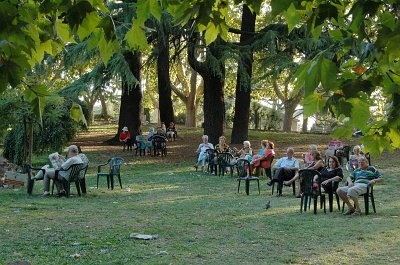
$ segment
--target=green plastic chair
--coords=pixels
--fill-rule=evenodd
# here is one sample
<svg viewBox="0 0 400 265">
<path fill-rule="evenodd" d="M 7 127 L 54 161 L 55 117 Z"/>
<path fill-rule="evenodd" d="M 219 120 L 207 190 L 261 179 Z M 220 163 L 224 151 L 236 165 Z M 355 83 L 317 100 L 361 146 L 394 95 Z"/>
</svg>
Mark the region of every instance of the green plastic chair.
<svg viewBox="0 0 400 265">
<path fill-rule="evenodd" d="M 99 179 L 101 176 L 107 178 L 107 182 L 108 190 L 111 186 L 112 191 L 114 188 L 114 176 L 117 176 L 121 188 L 122 190 L 122 185 L 120 172 L 120 168 L 124 161 L 124 159 L 120 157 L 113 157 L 108 160 L 105 164 L 98 165 L 97 182 L 97 187 L 98 189 Z M 107 172 L 101 172 L 101 167 L 109 165 L 109 171 Z"/>
</svg>

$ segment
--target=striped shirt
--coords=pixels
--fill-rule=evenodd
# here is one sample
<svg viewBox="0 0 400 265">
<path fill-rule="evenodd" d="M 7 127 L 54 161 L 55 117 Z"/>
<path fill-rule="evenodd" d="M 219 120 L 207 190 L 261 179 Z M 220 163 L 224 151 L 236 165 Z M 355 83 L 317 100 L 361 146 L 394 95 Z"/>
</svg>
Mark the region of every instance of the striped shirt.
<svg viewBox="0 0 400 265">
<path fill-rule="evenodd" d="M 355 183 L 361 183 L 368 184 L 370 180 L 376 179 L 382 177 L 379 171 L 377 171 L 374 167 L 370 166 L 368 166 L 365 170 L 358 168 L 352 172 L 351 176 L 355 179 Z"/>
</svg>

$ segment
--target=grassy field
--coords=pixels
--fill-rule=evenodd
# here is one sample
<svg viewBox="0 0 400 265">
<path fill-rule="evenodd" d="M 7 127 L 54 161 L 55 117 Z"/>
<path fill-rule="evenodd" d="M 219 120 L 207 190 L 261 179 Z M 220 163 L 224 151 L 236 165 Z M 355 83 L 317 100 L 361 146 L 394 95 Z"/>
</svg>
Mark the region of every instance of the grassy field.
<svg viewBox="0 0 400 265">
<path fill-rule="evenodd" d="M 102 141 L 112 136 L 115 128 L 103 126 L 94 126 L 90 131 L 78 135 L 76 142 L 82 145 L 92 164 L 87 176 L 88 194 L 82 197 L 39 199 L 40 185 L 36 185 L 33 196 L 28 197 L 25 190 L 0 189 L 0 265 L 23 260 L 32 264 L 400 264 L 400 200 L 398 172 L 399 153 L 385 154 L 378 158 L 372 158 L 373 162 L 385 176 L 385 183 L 376 185 L 375 194 L 378 213 L 354 218 L 344 217 L 335 207 L 334 212 L 325 214 L 319 209 L 317 216 L 309 212 L 299 214 L 300 200 L 291 196 L 291 188 L 284 188 L 282 197 L 273 196 L 263 177 L 260 196 L 252 182 L 250 197 L 245 195 L 244 188 L 238 195 L 236 178 L 228 176 L 221 177 L 193 172 L 193 153 L 200 140 L 201 130 L 180 130 L 178 141 L 169 143 L 167 158 L 139 157 L 121 150 L 121 146 L 105 146 Z M 330 136 L 271 133 L 250 131 L 253 146 L 257 148 L 260 139 L 266 138 L 276 142 L 278 155 L 282 155 L 287 146 L 294 146 L 298 151 L 306 149 L 308 144 L 317 143 L 322 150 Z M 123 189 L 106 190 L 106 180 L 100 179 L 100 188 L 96 190 L 96 165 L 111 156 L 123 156 L 126 162 L 122 169 Z M 158 239 L 146 241 L 129 238 L 131 233 L 158 234 Z M 34 158 L 38 165 L 46 161 L 45 155 Z M 268 211 L 262 208 L 267 201 L 271 201 L 271 207 Z M 72 186 L 73 196 L 77 192 Z"/>
</svg>

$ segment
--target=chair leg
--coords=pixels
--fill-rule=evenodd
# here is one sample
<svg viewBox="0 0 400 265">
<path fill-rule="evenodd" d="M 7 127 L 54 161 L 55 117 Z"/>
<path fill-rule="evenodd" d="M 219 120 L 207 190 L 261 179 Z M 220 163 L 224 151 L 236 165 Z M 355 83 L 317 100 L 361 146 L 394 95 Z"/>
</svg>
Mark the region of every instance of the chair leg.
<svg viewBox="0 0 400 265">
<path fill-rule="evenodd" d="M 300 213 L 304 212 L 303 211 L 303 206 L 304 198 L 304 194 L 301 195 L 301 200 Z"/>
<path fill-rule="evenodd" d="M 339 211 L 341 210 L 340 205 L 339 195 L 335 192 L 335 196 L 336 198 L 337 204 Z"/>
<path fill-rule="evenodd" d="M 86 194 L 86 183 L 85 178 L 83 178 L 78 181 L 80 181 L 80 185 L 82 193 L 82 194 Z"/>
<path fill-rule="evenodd" d="M 304 197 L 304 212 L 306 212 L 308 207 L 309 199 L 309 198 L 308 194 L 305 194 Z"/>
<path fill-rule="evenodd" d="M 324 209 L 323 207 L 324 210 L 325 215 L 326 213 L 326 198 L 324 193 L 321 197 L 323 197 L 323 203 Z"/>
<path fill-rule="evenodd" d="M 99 179 L 99 175 L 97 175 L 97 188 L 98 190 Z"/>
<path fill-rule="evenodd" d="M 333 210 L 333 192 L 329 192 L 328 196 L 329 200 L 329 211 L 332 212 Z"/>
<path fill-rule="evenodd" d="M 34 179 L 28 179 L 28 184 L 27 182 L 28 188 L 27 193 L 29 194 L 27 195 L 32 195 L 33 190 L 35 182 Z"/>
<path fill-rule="evenodd" d="M 238 180 L 238 191 L 237 192 L 239 193 L 240 186 L 241 182 L 240 177 Z"/>
<path fill-rule="evenodd" d="M 115 189 L 114 188 L 114 175 L 112 174 L 110 174 L 110 178 L 111 190 Z"/>
<path fill-rule="evenodd" d="M 76 180 L 75 183 L 78 195 L 79 196 L 81 196 L 81 189 L 79 180 Z"/>
<path fill-rule="evenodd" d="M 316 195 L 314 195 L 314 214 L 317 214 L 317 208 L 318 200 L 318 196 Z"/>
<path fill-rule="evenodd" d="M 294 181 L 291 185 L 292 185 L 293 190 L 293 194 L 295 197 L 296 193 L 296 186 Z"/>
<path fill-rule="evenodd" d="M 272 185 L 272 196 L 274 194 L 275 184 L 275 182 L 273 182 Z"/>
<path fill-rule="evenodd" d="M 376 211 L 374 199 L 373 193 L 371 193 L 371 201 L 374 213 L 376 213 Z"/>
<path fill-rule="evenodd" d="M 107 186 L 109 190 L 110 188 L 110 175 L 105 176 L 107 177 Z"/>
<path fill-rule="evenodd" d="M 368 215 L 369 213 L 369 194 L 367 193 L 365 194 L 364 195 L 365 211 L 365 215 Z"/>
<path fill-rule="evenodd" d="M 51 194 L 52 196 L 54 192 L 55 180 L 52 180 L 52 185 Z"/>
<path fill-rule="evenodd" d="M 120 174 L 118 174 L 118 178 L 121 189 L 122 189 L 122 185 L 121 178 Z"/>
<path fill-rule="evenodd" d="M 260 196 L 260 189 L 259 180 L 257 179 L 258 188 L 259 194 Z"/>
<path fill-rule="evenodd" d="M 344 208 L 345 204 L 343 201 L 342 206 L 342 214 L 344 212 Z"/>
</svg>

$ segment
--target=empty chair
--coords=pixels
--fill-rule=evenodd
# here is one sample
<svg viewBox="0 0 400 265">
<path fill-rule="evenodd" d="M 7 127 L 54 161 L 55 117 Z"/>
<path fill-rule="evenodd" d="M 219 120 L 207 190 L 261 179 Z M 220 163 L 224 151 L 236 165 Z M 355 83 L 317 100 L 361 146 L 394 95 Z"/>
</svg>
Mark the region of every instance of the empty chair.
<svg viewBox="0 0 400 265">
<path fill-rule="evenodd" d="M 250 167 L 250 162 L 246 159 L 238 159 L 236 163 L 237 170 L 238 176 L 237 181 L 238 179 L 238 194 L 240 189 L 241 181 L 245 181 L 245 184 L 246 194 L 249 195 L 250 186 L 250 182 L 253 181 L 257 181 L 258 189 L 260 195 L 260 191 L 259 178 L 257 177 L 253 177 L 251 176 Z"/>
<path fill-rule="evenodd" d="M 115 188 L 114 187 L 114 176 L 117 176 L 121 188 L 122 190 L 122 185 L 120 172 L 120 168 L 123 162 L 124 162 L 123 158 L 117 157 L 113 157 L 115 158 L 111 158 L 104 164 L 98 165 L 97 182 L 97 189 L 98 187 L 99 181 L 99 177 L 104 176 L 105 178 L 106 176 L 108 189 L 109 189 L 111 184 L 111 189 Z M 101 167 L 105 166 L 109 164 L 109 168 L 108 172 L 101 172 Z"/>
</svg>

